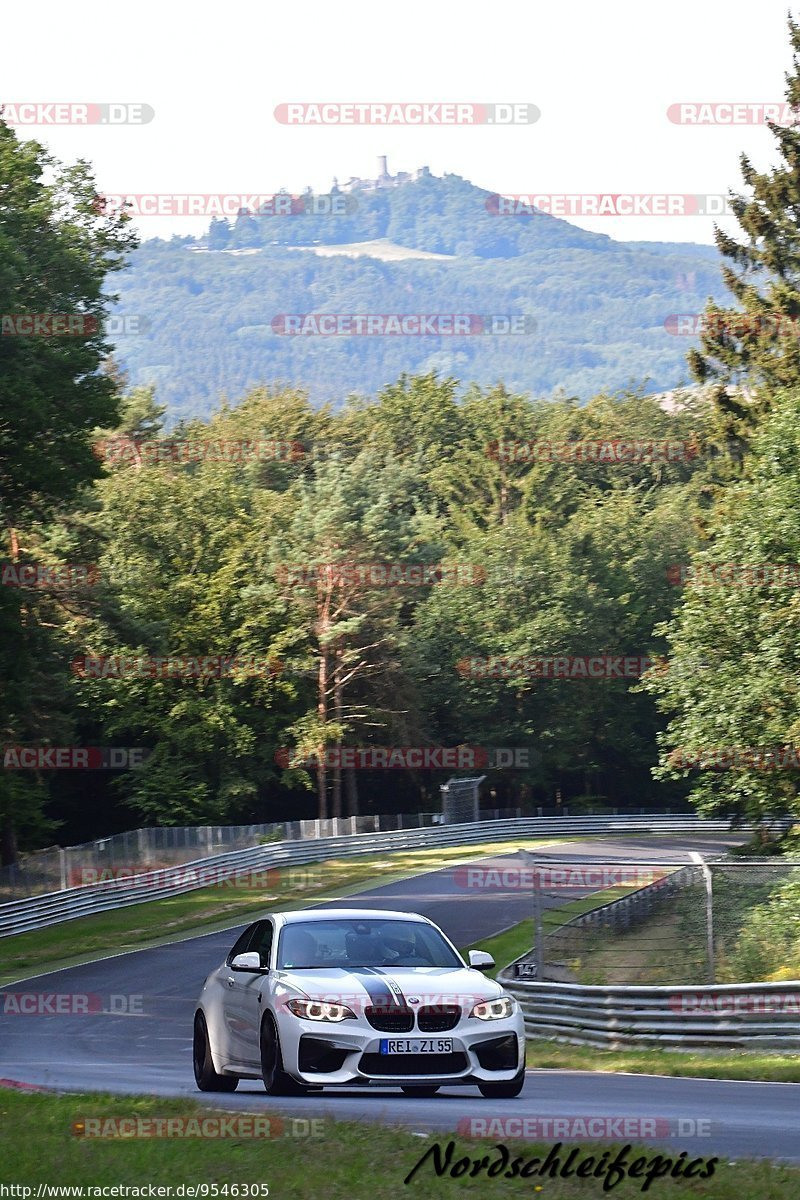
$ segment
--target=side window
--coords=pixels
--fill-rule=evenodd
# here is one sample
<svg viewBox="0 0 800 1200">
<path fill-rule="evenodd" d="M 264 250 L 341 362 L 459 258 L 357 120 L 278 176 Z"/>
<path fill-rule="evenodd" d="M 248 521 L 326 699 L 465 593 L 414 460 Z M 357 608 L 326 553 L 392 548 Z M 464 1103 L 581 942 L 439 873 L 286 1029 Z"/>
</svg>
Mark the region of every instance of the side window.
<svg viewBox="0 0 800 1200">
<path fill-rule="evenodd" d="M 236 942 L 226 958 L 226 964 L 229 965 L 237 954 L 243 953 L 248 950 L 250 941 L 253 937 L 259 923 L 254 923 L 247 927 Z"/>
<path fill-rule="evenodd" d="M 248 949 L 258 951 L 262 967 L 267 969 L 270 965 L 270 958 L 274 932 L 272 922 L 268 920 L 258 924 L 260 927 L 258 933 L 248 947 Z"/>
</svg>

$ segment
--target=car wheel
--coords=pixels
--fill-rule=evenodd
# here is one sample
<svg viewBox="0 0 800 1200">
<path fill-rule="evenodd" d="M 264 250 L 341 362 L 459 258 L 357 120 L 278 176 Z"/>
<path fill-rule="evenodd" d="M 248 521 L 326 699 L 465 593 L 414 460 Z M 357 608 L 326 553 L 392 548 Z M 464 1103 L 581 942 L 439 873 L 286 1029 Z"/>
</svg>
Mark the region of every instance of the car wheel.
<svg viewBox="0 0 800 1200">
<path fill-rule="evenodd" d="M 239 1080 L 238 1076 L 218 1074 L 214 1069 L 206 1021 L 202 1012 L 197 1012 L 194 1021 L 193 1052 L 194 1075 L 198 1089 L 202 1091 L 232 1092 L 236 1090 Z"/>
<path fill-rule="evenodd" d="M 434 1096 L 439 1090 L 439 1085 L 409 1085 L 401 1087 L 402 1092 L 408 1096 L 420 1098 L 428 1098 Z"/>
<path fill-rule="evenodd" d="M 304 1095 L 308 1089 L 296 1081 L 284 1071 L 278 1031 L 273 1017 L 268 1013 L 262 1021 L 261 1032 L 261 1060 L 262 1078 L 266 1092 L 270 1095 Z"/>
<path fill-rule="evenodd" d="M 520 1094 L 524 1086 L 525 1078 L 525 1068 L 523 1067 L 510 1081 L 493 1083 L 479 1082 L 478 1086 L 481 1093 L 485 1098 L 500 1099 L 515 1098 Z"/>
</svg>

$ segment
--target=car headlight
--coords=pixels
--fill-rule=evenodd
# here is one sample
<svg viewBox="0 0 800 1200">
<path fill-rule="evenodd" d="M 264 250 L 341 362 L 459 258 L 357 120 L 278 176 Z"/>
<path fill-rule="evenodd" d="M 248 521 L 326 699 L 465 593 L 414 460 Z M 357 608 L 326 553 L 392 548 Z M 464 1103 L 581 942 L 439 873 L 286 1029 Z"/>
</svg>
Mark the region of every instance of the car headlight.
<svg viewBox="0 0 800 1200">
<path fill-rule="evenodd" d="M 475 1005 L 470 1013 L 470 1017 L 474 1017 L 486 1021 L 509 1017 L 514 1012 L 514 1000 L 510 997 L 504 996 L 499 998 L 479 1003 Z"/>
<path fill-rule="evenodd" d="M 347 1019 L 356 1019 L 356 1014 L 349 1008 L 343 1004 L 325 1002 L 308 999 L 294 999 L 287 1002 L 286 1006 L 295 1016 L 314 1021 L 337 1023 Z"/>
</svg>

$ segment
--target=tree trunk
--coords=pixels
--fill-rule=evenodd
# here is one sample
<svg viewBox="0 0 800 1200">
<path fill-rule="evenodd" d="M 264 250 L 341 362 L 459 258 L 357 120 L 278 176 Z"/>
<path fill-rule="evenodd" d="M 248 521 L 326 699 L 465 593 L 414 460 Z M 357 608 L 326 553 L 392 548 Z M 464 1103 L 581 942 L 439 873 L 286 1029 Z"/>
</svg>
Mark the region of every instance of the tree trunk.
<svg viewBox="0 0 800 1200">
<path fill-rule="evenodd" d="M 359 803 L 356 772 L 354 768 L 348 767 L 344 772 L 345 789 L 347 798 L 347 811 L 349 816 L 354 817 L 359 815 Z"/>
<path fill-rule="evenodd" d="M 341 744 L 341 738 L 337 743 L 337 748 L 339 755 L 333 769 L 332 815 L 336 818 L 342 817 L 342 772 L 340 760 Z M 337 663 L 335 668 L 334 691 L 334 713 L 336 722 L 341 724 L 342 716 L 343 702 L 341 676 L 341 650 L 336 651 Z"/>
<path fill-rule="evenodd" d="M 16 836 L 12 817 L 9 810 L 0 819 L 0 866 L 12 866 L 17 860 L 17 847 Z M 16 528 L 9 524 L 7 527 L 12 561 L 16 563 L 19 559 L 19 542 Z M 6 797 L 6 803 L 11 804 L 10 796 Z M 24 614 L 24 608 L 20 611 Z"/>
<path fill-rule="evenodd" d="M 11 816 L 8 812 L 3 818 L 0 830 L 0 866 L 10 866 L 17 862 L 17 846 L 15 832 Z"/>
<path fill-rule="evenodd" d="M 500 523 L 504 526 L 508 523 L 509 509 L 508 499 L 509 495 L 506 474 L 502 464 L 501 466 L 500 492 L 499 495 L 500 517 Z"/>
<path fill-rule="evenodd" d="M 318 715 L 323 729 L 327 722 L 328 653 L 327 648 L 321 648 L 319 664 L 318 699 Z M 321 821 L 327 818 L 327 777 L 325 755 L 326 747 L 324 743 L 319 749 L 317 768 L 318 806 L 318 817 Z"/>
</svg>

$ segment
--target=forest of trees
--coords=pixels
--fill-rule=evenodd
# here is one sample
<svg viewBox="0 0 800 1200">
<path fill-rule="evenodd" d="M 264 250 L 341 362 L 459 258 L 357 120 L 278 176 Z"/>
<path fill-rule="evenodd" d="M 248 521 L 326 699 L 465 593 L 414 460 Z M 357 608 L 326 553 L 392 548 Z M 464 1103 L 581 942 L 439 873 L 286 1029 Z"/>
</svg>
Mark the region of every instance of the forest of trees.
<svg viewBox="0 0 800 1200">
<path fill-rule="evenodd" d="M 63 168 L 0 121 L 0 314 L 79 313 L 90 319 L 85 337 L 0 337 L 0 739 L 5 747 L 0 793 L 3 862 L 47 840 L 97 836 L 135 823 L 187 824 L 282 820 L 299 816 L 431 809 L 449 769 L 354 769 L 351 754 L 366 747 L 524 747 L 529 766 L 485 769 L 492 807 L 590 803 L 625 808 L 690 801 L 702 811 L 743 818 L 799 812 L 796 745 L 800 739 L 800 362 L 796 329 L 800 303 L 800 131 L 773 127 L 782 163 L 763 176 L 743 160 L 746 193 L 734 200 L 743 240 L 717 235 L 736 309 L 709 305 L 710 325 L 689 365 L 701 386 L 668 411 L 640 391 L 598 393 L 591 401 L 535 399 L 500 382 L 480 385 L 442 371 L 404 372 L 372 397 L 319 408 L 299 385 L 255 385 L 239 402 L 173 425 L 157 389 L 132 385 L 111 357 L 101 329 L 115 296 L 105 291 L 135 245 L 124 216 L 103 214 L 87 165 Z M 143 766 L 118 772 L 19 767 L 20 747 L 134 747 L 146 754 Z M 549 678 L 525 666 L 533 659 L 581 660 L 600 655 L 653 660 L 642 678 Z M 513 445 L 621 442 L 654 445 L 635 454 L 517 453 Z M 221 657 L 227 669 L 168 670 L 163 663 Z M 787 96 L 797 104 L 800 29 L 789 23 L 796 64 Z M 98 670 L 98 661 L 162 664 Z M 732 764 L 708 756 L 721 749 L 739 754 Z"/>
<path fill-rule="evenodd" d="M 435 806 L 443 771 L 331 771 L 326 778 L 293 763 L 322 746 L 434 746 L 528 747 L 531 769 L 490 772 L 495 808 L 593 795 L 625 808 L 681 792 L 651 781 L 658 721 L 653 700 L 630 690 L 635 681 L 532 678 L 524 663 L 497 678 L 463 670 L 464 660 L 508 656 L 644 655 L 659 650 L 652 626 L 669 615 L 676 600 L 669 567 L 685 561 L 696 536 L 693 521 L 713 459 L 700 451 L 705 418 L 690 411 L 669 415 L 641 395 L 539 404 L 497 388 L 457 398 L 455 381 L 431 376 L 403 379 L 368 404 L 316 411 L 302 394 L 285 389 L 253 391 L 239 406 L 164 434 L 152 393 L 135 389 L 123 395 L 120 423 L 96 439 L 108 473 L 55 515 L 28 521 L 16 533 L 18 563 L 93 564 L 96 573 L 69 576 L 62 587 L 2 588 L 21 639 L 9 644 L 27 699 L 7 715 L 5 742 L 142 746 L 152 751 L 143 768 L 118 776 L 119 801 L 143 823 L 212 823 Z M 513 462 L 512 443 L 620 437 L 688 445 L 686 459 L 638 463 Z M 61 772 L 27 783 L 25 813 L 34 813 L 32 792 L 39 789 L 45 812 L 104 824 L 109 797 L 99 774 Z M 94 677 L 98 670 L 72 665 L 82 657 L 151 659 L 157 655 L 192 658 L 227 654 L 238 663 L 224 678 Z M 351 570 L 353 564 L 398 564 L 412 582 L 389 586 Z M 428 583 L 414 583 L 424 565 L 443 567 Z"/>
</svg>

